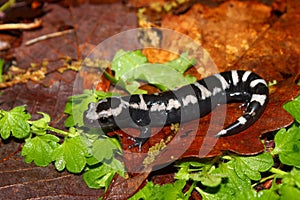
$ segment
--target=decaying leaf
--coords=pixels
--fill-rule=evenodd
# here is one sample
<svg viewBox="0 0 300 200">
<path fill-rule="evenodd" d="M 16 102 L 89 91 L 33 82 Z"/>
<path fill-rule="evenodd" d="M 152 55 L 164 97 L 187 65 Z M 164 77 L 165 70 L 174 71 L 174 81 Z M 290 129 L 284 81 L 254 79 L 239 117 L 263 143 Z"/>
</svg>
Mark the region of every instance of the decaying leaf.
<svg viewBox="0 0 300 200">
<path fill-rule="evenodd" d="M 33 120 L 41 117 L 36 113 L 42 111 L 48 113 L 52 118 L 51 124 L 57 128 L 63 129 L 66 117 L 63 113 L 68 97 L 72 95 L 73 91 L 75 76 L 75 72 L 69 70 L 62 73 L 55 71 L 63 66 L 68 57 L 74 60 L 87 55 L 91 49 L 90 46 L 94 46 L 111 36 L 124 30 L 136 27 L 136 20 L 135 13 L 126 9 L 121 3 L 98 5 L 86 4 L 82 7 L 65 9 L 56 4 L 48 4 L 44 6 L 48 13 L 42 17 L 43 23 L 43 28 L 37 30 L 24 32 L 20 40 L 24 41 L 20 47 L 14 50 L 14 55 L 19 67 L 26 70 L 33 63 L 41 64 L 44 60 L 48 61 L 46 78 L 42 80 L 42 84 L 34 83 L 30 81 L 25 84 L 18 84 L 5 89 L 1 89 L 0 104 L 0 109 L 9 110 L 18 105 L 25 105 L 28 112 L 33 114 Z M 66 172 L 58 173 L 53 166 L 43 168 L 33 165 L 26 164 L 23 157 L 20 154 L 22 148 L 19 141 L 0 141 L 0 177 L 1 181 L 0 188 L 0 199 L 15 198 L 21 197 L 26 199 L 39 198 L 56 199 L 54 198 L 73 199 L 96 199 L 104 194 L 104 190 L 94 190 L 87 187 L 81 176 L 72 175 Z M 76 27 L 77 40 L 73 33 L 62 37 L 54 38 L 37 43 L 29 47 L 25 46 L 25 42 L 31 39 L 50 33 L 57 32 L 62 25 L 70 25 Z M 19 45 L 10 45 L 14 47 Z"/>
<path fill-rule="evenodd" d="M 112 182 L 109 189 L 108 190 L 105 194 L 103 198 L 103 199 L 107 200 L 116 199 L 128 199 L 128 197 L 132 196 L 141 186 L 142 184 L 148 176 L 150 172 L 151 171 L 147 171 L 149 172 L 141 173 L 131 178 L 127 179 L 124 178 L 116 174 L 112 181 Z"/>
<path fill-rule="evenodd" d="M 264 133 L 276 130 L 289 125 L 293 122 L 293 118 L 282 108 L 283 104 L 296 96 L 299 92 L 299 88 L 295 83 L 295 77 L 285 80 L 270 88 L 270 99 L 266 110 L 259 120 L 251 127 L 239 134 L 234 135 L 217 139 L 213 136 L 217 133 L 225 126 L 237 119 L 242 113 L 242 109 L 240 109 L 238 104 L 219 106 L 210 114 L 198 120 L 188 123 L 182 125 L 172 141 L 167 145 L 169 150 L 163 150 L 160 155 L 162 161 L 156 160 L 157 164 L 172 162 L 172 158 L 197 157 L 208 157 L 221 155 L 223 151 L 232 151 L 239 154 L 248 155 L 257 154 L 263 150 L 263 145 L 260 140 L 260 136 Z M 203 45 L 209 45 L 206 40 L 205 33 L 202 32 L 205 27 L 201 26 L 199 20 L 206 20 L 205 25 L 209 27 L 215 27 L 217 32 L 226 27 L 231 27 L 232 34 L 221 37 L 214 44 L 222 41 L 223 53 L 230 55 L 228 51 L 229 45 L 236 45 L 239 47 L 234 47 L 238 51 L 231 52 L 232 56 L 220 61 L 220 69 L 226 69 L 230 70 L 238 67 L 247 70 L 253 70 L 253 65 L 233 66 L 234 63 L 241 60 L 239 58 L 251 51 L 256 51 L 256 55 L 261 55 L 261 48 L 251 48 L 253 44 L 269 40 L 266 38 L 262 39 L 269 30 L 272 24 L 267 23 L 271 13 L 271 8 L 265 5 L 249 2 L 243 2 L 229 1 L 216 8 L 209 8 L 199 4 L 194 5 L 186 15 L 176 16 L 167 15 L 165 19 L 176 18 L 172 20 L 166 20 L 165 23 L 182 32 L 186 31 L 187 35 L 193 33 L 184 26 L 186 20 L 196 20 L 194 25 L 195 33 L 201 33 L 205 40 L 202 39 Z M 131 154 L 132 151 L 126 149 L 131 143 L 126 137 L 122 137 L 122 142 L 125 149 L 125 162 L 129 170 L 136 170 L 137 163 L 141 163 L 147 156 L 138 154 Z M 155 133 L 143 147 L 144 153 L 148 151 L 148 148 L 158 143 L 174 133 L 165 127 L 158 134 L 156 129 L 152 132 Z M 264 73 L 265 66 L 253 71 L 264 77 L 267 81 L 271 81 L 276 78 L 281 80 L 284 78 L 277 75 L 278 71 L 274 71 L 267 74 Z M 124 131 L 133 135 L 138 135 L 138 131 L 130 129 Z M 294 72 L 299 72 L 297 66 L 293 65 L 289 69 Z M 242 40 L 247 41 L 247 48 L 240 45 Z M 208 48 L 214 54 L 218 48 Z M 258 19 L 254 13 L 258 12 L 262 13 Z M 117 134 L 124 135 L 124 132 L 118 130 Z M 276 26 L 280 26 L 280 21 L 278 21 Z M 253 30 L 254 35 L 248 34 Z M 184 153 L 182 149 L 188 150 Z M 285 94 L 288 89 L 289 93 Z M 236 16 L 240 16 L 238 20 Z M 245 38 L 249 36 L 253 38 Z M 243 10 L 248 12 L 242 12 Z"/>
<path fill-rule="evenodd" d="M 299 88 L 295 83 L 295 78 L 299 71 L 300 40 L 298 36 L 300 17 L 298 9 L 300 5 L 299 1 L 287 0 L 279 1 L 270 6 L 251 1 L 227 1 L 220 6 L 210 7 L 196 4 L 180 14 L 167 14 L 162 17 L 161 27 L 171 28 L 187 34 L 209 51 L 210 55 L 221 71 L 236 69 L 253 70 L 269 81 L 277 80 L 278 84 L 272 87 L 270 91 L 270 101 L 263 115 L 253 126 L 239 134 L 217 139 L 212 136 L 225 125 L 235 120 L 242 112 L 238 104 L 217 107 L 214 112 L 199 120 L 195 120 L 181 125 L 178 131 L 170 127 L 165 127 L 161 130 L 153 127 L 153 133 L 157 133 L 144 145 L 142 150 L 143 154 L 137 152 L 137 148 L 131 149 L 126 148 L 132 143 L 123 132 L 129 132 L 138 136 L 139 130 L 128 129 L 114 132 L 121 136 L 121 140 L 124 150 L 124 162 L 129 172 L 140 172 L 145 165 L 155 168 L 160 165 L 164 166 L 177 159 L 193 157 L 209 157 L 221 155 L 223 151 L 230 151 L 245 155 L 257 154 L 264 149 L 260 139 L 263 133 L 273 131 L 292 123 L 293 119 L 282 108 L 283 103 L 290 100 L 299 94 Z M 44 84 L 52 87 L 47 88 L 30 82 L 25 85 L 17 85 L 6 89 L 1 97 L 1 108 L 9 109 L 17 105 L 27 104 L 27 108 L 30 113 L 41 111 L 49 113 L 54 120 L 54 124 L 62 126 L 64 117 L 62 113 L 68 96 L 72 95 L 74 72 L 66 72 L 59 74 L 56 70 L 63 65 L 66 55 L 77 60 L 88 54 L 90 44 L 97 44 L 112 35 L 135 26 L 136 19 L 134 14 L 124 10 L 120 4 L 98 6 L 91 6 L 86 4 L 78 8 L 67 10 L 55 5 L 48 5 L 52 10 L 52 14 L 43 16 L 44 25 L 43 29 L 25 33 L 23 38 L 24 42 L 44 34 L 57 31 L 60 25 L 72 25 L 76 28 L 76 34 L 41 42 L 28 47 L 22 45 L 15 52 L 19 67 L 26 68 L 33 62 L 42 63 L 44 57 L 50 62 L 46 70 L 51 73 L 45 77 Z M 2 154 L 0 169 L 3 175 L 13 177 L 2 182 L 0 189 L 2 195 L 28 195 L 23 198 L 40 198 L 44 195 L 52 196 L 63 195 L 68 198 L 93 198 L 102 195 L 103 191 L 87 190 L 82 182 L 78 182 L 79 178 L 65 173 L 59 174 L 55 172 L 54 168 L 38 168 L 31 166 L 25 165 L 18 154 L 20 150 L 19 144 L 9 143 L 7 148 L 1 148 Z M 149 172 L 135 174 L 130 178 L 125 180 L 117 176 L 105 196 L 106 199 L 120 198 L 125 199 L 141 187 Z M 160 143 L 159 152 L 147 164 L 144 158 L 149 158 L 148 149 Z M 62 194 L 55 191 L 57 184 L 62 186 Z M 7 171 L 7 165 L 17 170 Z M 28 193 L 28 188 L 35 193 Z M 111 21 L 118 22 L 112 25 Z M 209 74 L 204 72 L 203 77 Z M 42 185 L 44 189 L 38 190 Z M 226 107 L 226 115 L 223 114 Z"/>
<path fill-rule="evenodd" d="M 294 8 L 299 7 L 290 0 L 287 4 L 288 10 L 279 18 L 272 16 L 272 11 L 270 7 L 258 3 L 229 1 L 213 9 L 200 5 L 195 5 L 184 15 L 175 16 L 167 15 L 162 19 L 162 27 L 173 28 L 189 35 L 200 42 L 208 50 L 221 71 L 236 69 L 252 70 L 264 77 L 268 81 L 278 80 L 278 84 L 270 87 L 270 100 L 264 113 L 258 121 L 246 130 L 238 134 L 217 139 L 213 136 L 225 126 L 232 122 L 242 114 L 242 110 L 238 104 L 225 105 L 217 107 L 212 113 L 200 119 L 182 125 L 176 135 L 169 127 L 165 127 L 160 131 L 153 129 L 154 134 L 142 148 L 142 153 L 138 153 L 136 149 L 127 149 L 132 143 L 124 132 L 134 135 L 138 135 L 138 131 L 130 129 L 114 132 L 121 136 L 124 152 L 124 162 L 129 172 L 133 172 L 141 168 L 144 160 L 148 156 L 147 152 L 149 148 L 171 136 L 173 140 L 166 144 L 167 148 L 161 150 L 159 155 L 150 164 L 155 170 L 155 166 L 163 166 L 173 162 L 175 157 L 179 159 L 193 157 L 197 158 L 219 156 L 225 151 L 229 151 L 244 155 L 252 155 L 262 152 L 264 148 L 260 139 L 264 133 L 271 132 L 287 126 L 293 122 L 293 118 L 282 108 L 283 104 L 297 96 L 300 92 L 299 86 L 295 85 L 299 79 L 299 65 L 297 61 L 299 56 L 299 45 L 299 39 L 295 34 L 293 22 L 288 18 L 299 19 L 295 14 Z M 224 122 L 224 109 L 226 109 L 226 118 Z M 279 53 L 273 57 L 274 51 Z M 285 50 L 286 44 L 290 47 Z M 293 62 L 287 67 L 289 62 Z M 183 153 L 182 149 L 187 149 Z M 287 37 L 287 40 L 282 39 Z"/>
</svg>

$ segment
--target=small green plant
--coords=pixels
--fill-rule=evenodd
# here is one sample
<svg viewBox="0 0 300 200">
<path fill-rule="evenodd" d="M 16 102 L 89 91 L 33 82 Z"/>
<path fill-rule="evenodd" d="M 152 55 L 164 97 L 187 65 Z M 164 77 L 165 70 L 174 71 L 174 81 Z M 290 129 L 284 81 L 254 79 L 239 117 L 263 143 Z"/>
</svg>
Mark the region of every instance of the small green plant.
<svg viewBox="0 0 300 200">
<path fill-rule="evenodd" d="M 300 128 L 299 124 L 300 116 L 300 94 L 296 99 L 285 104 L 284 108 L 290 112 L 295 118 L 295 123 L 288 129 L 282 128 L 276 133 L 274 139 L 275 147 L 272 151 L 252 156 L 242 156 L 231 154 L 225 155 L 211 159 L 203 159 L 199 161 L 188 161 L 177 163 L 178 170 L 175 176 L 175 182 L 161 186 L 148 182 L 146 186 L 133 196 L 130 200 L 143 199 L 168 199 L 168 197 L 173 196 L 173 199 L 189 199 L 191 195 L 191 190 L 196 190 L 201 195 L 203 199 L 211 200 L 222 199 L 253 200 L 258 199 L 262 200 L 279 199 L 298 199 L 300 194 Z M 256 191 L 254 187 L 259 184 L 268 180 L 273 180 L 272 187 L 264 190 Z M 277 168 L 273 167 L 275 158 L 279 158 L 281 168 Z M 184 194 L 182 191 L 188 181 L 190 186 Z M 262 176 L 261 172 L 264 172 L 264 176 Z"/>
</svg>

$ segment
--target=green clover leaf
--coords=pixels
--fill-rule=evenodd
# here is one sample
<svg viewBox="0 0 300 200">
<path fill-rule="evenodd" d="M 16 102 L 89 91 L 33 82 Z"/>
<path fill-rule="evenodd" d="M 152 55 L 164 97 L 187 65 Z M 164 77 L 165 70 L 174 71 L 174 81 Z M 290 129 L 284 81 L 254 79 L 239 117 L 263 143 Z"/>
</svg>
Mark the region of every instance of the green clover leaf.
<svg viewBox="0 0 300 200">
<path fill-rule="evenodd" d="M 91 188 L 98 189 L 104 187 L 105 187 L 105 191 L 107 189 L 112 179 L 115 174 L 115 170 L 107 165 L 105 164 L 103 164 L 95 168 L 90 169 L 86 172 L 84 173 L 83 177 L 86 184 Z"/>
<path fill-rule="evenodd" d="M 129 51 L 119 50 L 115 55 L 112 61 L 112 69 L 115 73 L 115 78 L 118 79 L 122 78 L 123 75 L 134 68 L 138 67 L 139 65 L 147 63 L 147 58 L 145 55 L 144 56 L 140 50 L 134 51 Z"/>
<path fill-rule="evenodd" d="M 253 180 L 257 180 L 261 179 L 261 175 L 260 172 L 264 172 L 268 170 L 273 166 L 274 162 L 271 154 L 267 153 L 263 153 L 255 156 L 237 156 L 235 157 L 234 168 L 238 176 L 242 179 L 244 179 L 246 175 L 249 178 Z"/>
<path fill-rule="evenodd" d="M 87 149 L 81 140 L 79 136 L 78 136 L 70 138 L 66 137 L 64 141 L 59 147 L 55 149 L 53 153 L 52 158 L 55 162 L 55 166 L 58 171 L 61 171 L 66 168 L 69 172 L 76 173 L 80 173 L 84 168 L 86 164 Z"/>
<path fill-rule="evenodd" d="M 274 155 L 278 154 L 279 156 L 280 161 L 284 164 L 294 166 L 300 168 L 300 128 L 294 125 L 286 131 L 284 128 L 277 132 L 274 139 L 275 143 L 275 147 L 271 153 Z"/>
<path fill-rule="evenodd" d="M 48 134 L 40 136 L 37 136 L 33 138 L 29 138 L 25 140 L 25 144 L 20 155 L 25 156 L 25 163 L 29 163 L 33 161 L 38 166 L 46 166 L 52 162 L 52 154 L 55 149 L 59 146 L 58 141 L 59 143 L 59 138 L 53 135 Z"/>
<path fill-rule="evenodd" d="M 31 117 L 31 115 L 25 112 L 25 106 L 18 106 L 9 111 L 5 111 L 1 110 L 0 115 L 0 125 L 1 123 L 0 130 L 1 136 L 4 140 L 10 137 L 10 134 L 19 139 L 25 138 L 29 136 L 30 131 L 30 127 L 28 123 L 28 121 Z"/>
<path fill-rule="evenodd" d="M 100 138 L 94 141 L 92 145 L 92 153 L 93 155 L 98 161 L 109 160 L 113 157 L 116 151 L 119 150 L 118 142 L 114 141 L 116 139 L 112 138 L 108 138 Z"/>
<path fill-rule="evenodd" d="M 300 122 L 300 95 L 298 96 L 294 99 L 295 100 L 289 102 L 285 104 L 284 104 L 283 108 L 289 112 L 295 119 L 299 124 Z"/>
</svg>

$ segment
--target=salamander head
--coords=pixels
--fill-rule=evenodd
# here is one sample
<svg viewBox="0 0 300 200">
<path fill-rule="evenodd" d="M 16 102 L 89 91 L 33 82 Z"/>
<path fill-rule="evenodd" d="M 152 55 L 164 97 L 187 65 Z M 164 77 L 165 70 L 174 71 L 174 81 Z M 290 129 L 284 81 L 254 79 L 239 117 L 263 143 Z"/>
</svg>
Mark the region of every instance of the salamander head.
<svg viewBox="0 0 300 200">
<path fill-rule="evenodd" d="M 90 103 L 87 110 L 84 113 L 84 123 L 87 127 L 92 128 L 100 128 L 104 130 L 111 130 L 115 128 L 115 123 L 114 118 L 111 111 L 110 104 L 106 99 L 103 100 L 97 103 Z"/>
</svg>

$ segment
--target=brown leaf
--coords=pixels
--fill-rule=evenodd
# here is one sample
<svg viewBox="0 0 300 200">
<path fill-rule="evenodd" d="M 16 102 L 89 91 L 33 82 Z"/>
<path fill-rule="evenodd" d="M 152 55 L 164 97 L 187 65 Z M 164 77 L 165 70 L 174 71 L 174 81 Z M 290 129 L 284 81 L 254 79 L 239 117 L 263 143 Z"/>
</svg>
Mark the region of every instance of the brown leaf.
<svg viewBox="0 0 300 200">
<path fill-rule="evenodd" d="M 34 119 L 42 117 L 37 112 L 47 112 L 51 117 L 51 125 L 57 128 L 63 129 L 66 117 L 63 113 L 67 99 L 73 92 L 75 72 L 71 71 L 66 71 L 62 74 L 55 71 L 63 65 L 65 61 L 65 57 L 70 57 L 74 59 L 83 57 L 89 53 L 90 47 L 95 45 L 113 35 L 122 31 L 136 26 L 136 20 L 135 13 L 129 11 L 120 3 L 116 4 L 106 4 L 99 6 L 86 4 L 80 7 L 65 9 L 55 4 L 47 4 L 45 9 L 51 11 L 46 15 L 42 17 L 43 23 L 43 28 L 35 31 L 27 31 L 23 33 L 23 43 L 19 48 L 15 49 L 15 54 L 19 68 L 28 68 L 31 63 L 42 63 L 44 59 L 49 61 L 48 68 L 48 73 L 42 84 L 30 82 L 23 84 L 19 84 L 1 91 L 0 109 L 8 110 L 19 105 L 27 105 L 28 112 L 32 114 Z M 26 164 L 23 157 L 20 154 L 20 143 L 17 141 L 0 141 L 0 199 L 96 199 L 103 195 L 104 191 L 91 189 L 85 184 L 82 177 L 65 172 L 60 173 L 56 171 L 53 165 L 44 168 L 35 166 L 34 164 Z M 76 36 L 73 34 L 47 40 L 35 44 L 31 46 L 24 46 L 25 42 L 29 40 L 45 34 L 56 32 L 63 25 L 70 25 L 76 28 Z"/>
<path fill-rule="evenodd" d="M 96 199 L 104 193 L 100 190 L 93 190 L 88 188 L 84 182 L 82 177 L 71 174 L 67 172 L 58 173 L 55 169 L 53 165 L 48 167 L 38 167 L 33 164 L 29 164 L 25 163 L 23 158 L 20 156 L 21 144 L 13 140 L 6 143 L 0 143 L 1 154 L 0 165 L 0 176 L 1 180 L 0 185 L 0 199 L 29 199 L 33 198 L 38 199 L 73 199 L 77 200 L 90 199 Z"/>
<path fill-rule="evenodd" d="M 240 59 L 236 61 L 236 66 L 241 66 L 241 68 L 249 68 L 259 73 L 264 76 L 264 78 L 270 81 L 275 80 L 279 81 L 284 80 L 290 77 L 295 76 L 300 73 L 300 60 L 299 56 L 300 48 L 300 42 L 299 35 L 300 27 L 295 24 L 300 23 L 300 15 L 299 10 L 300 2 L 291 0 L 287 2 L 287 12 L 282 15 L 268 30 L 261 35 L 260 39 L 255 42 L 251 47 Z"/>
<path fill-rule="evenodd" d="M 284 103 L 292 99 L 299 94 L 299 88 L 295 83 L 294 77 L 299 73 L 298 50 L 298 38 L 293 30 L 292 20 L 287 21 L 286 19 L 295 15 L 293 6 L 279 20 L 275 18 L 275 22 L 270 23 L 269 19 L 274 20 L 271 15 L 271 8 L 261 4 L 250 2 L 245 2 L 229 1 L 216 8 L 210 8 L 200 5 L 196 5 L 185 15 L 176 16 L 168 15 L 163 19 L 162 26 L 170 28 L 186 33 L 196 40 L 199 39 L 205 48 L 209 51 L 221 70 L 241 69 L 254 71 L 262 76 L 268 81 L 276 80 L 281 81 L 270 89 L 270 99 L 267 107 L 264 113 L 258 121 L 246 130 L 238 134 L 222 138 L 216 139 L 213 136 L 225 126 L 232 122 L 241 115 L 242 111 L 236 103 L 228 106 L 220 106 L 213 111 L 213 118 L 211 119 L 212 113 L 200 119 L 200 123 L 198 128 L 198 120 L 182 125 L 181 129 L 172 140 L 151 165 L 160 165 L 172 162 L 177 158 L 196 157 L 208 157 L 221 155 L 223 151 L 230 151 L 244 155 L 252 155 L 263 151 L 263 145 L 260 140 L 262 134 L 268 132 L 290 125 L 294 119 L 281 107 Z M 148 156 L 146 153 L 150 147 L 158 143 L 174 133 L 166 126 L 160 132 L 153 130 L 152 136 L 142 149 L 142 153 L 138 153 L 136 149 L 128 151 L 127 147 L 133 143 L 127 140 L 127 136 L 123 131 L 132 135 L 138 135 L 138 131 L 130 129 L 116 132 L 122 136 L 122 143 L 124 146 L 125 163 L 130 173 L 140 169 L 144 160 Z M 277 39 L 286 36 L 287 32 L 290 37 L 288 39 L 291 45 L 289 49 L 283 51 L 288 53 L 273 57 L 272 50 L 266 51 L 265 48 L 273 48 L 277 51 Z M 272 59 L 280 62 L 286 65 L 292 61 L 294 62 L 287 68 L 276 66 L 269 66 Z M 269 42 L 273 42 L 274 46 L 268 46 Z M 282 40 L 280 45 L 286 45 L 286 43 Z M 285 80 L 293 74 L 293 78 Z M 226 28 L 226 34 L 221 34 Z M 224 116 L 224 109 L 228 110 Z M 255 65 L 251 62 L 255 59 Z M 271 34 L 274 30 L 276 34 Z M 212 32 L 217 34 L 210 35 Z M 288 59 L 284 58 L 287 54 Z M 281 27 L 285 27 L 284 31 Z"/>
<path fill-rule="evenodd" d="M 221 71 L 225 71 L 236 62 L 236 60 L 248 50 L 252 45 L 270 26 L 268 22 L 271 12 L 271 8 L 263 4 L 256 3 L 251 1 L 242 2 L 238 1 L 227 1 L 217 7 L 213 7 L 213 8 L 199 4 L 195 4 L 187 13 L 178 16 L 174 15 L 166 15 L 162 20 L 162 27 L 166 28 L 170 28 L 185 34 L 191 37 L 209 52 L 215 63 Z"/>
<path fill-rule="evenodd" d="M 150 171 L 146 172 L 138 174 L 131 178 L 126 179 L 122 177 L 117 174 L 114 177 L 108 190 L 105 194 L 103 198 L 103 199 L 107 200 L 118 199 L 123 200 L 127 199 L 135 193 L 141 186 L 149 175 Z"/>
<path fill-rule="evenodd" d="M 273 6 L 273 11 L 270 6 L 251 1 L 242 2 L 238 1 L 227 1 L 217 7 L 210 8 L 201 4 L 195 4 L 187 13 L 180 15 L 167 15 L 162 18 L 162 27 L 172 29 L 188 35 L 205 48 L 210 54 L 213 60 L 221 72 L 234 69 L 252 70 L 260 74 L 266 79 L 270 81 L 275 80 L 280 81 L 299 73 L 300 68 L 299 63 L 300 41 L 298 36 L 299 28 L 296 24 L 300 21 L 299 6 L 299 1 L 276 1 Z M 278 16 L 274 15 L 276 12 Z"/>
<path fill-rule="evenodd" d="M 67 57 L 77 60 L 83 59 L 89 54 L 91 49 L 109 37 L 128 29 L 136 27 L 136 18 L 135 13 L 127 11 L 119 2 L 118 4 L 108 4 L 96 5 L 84 4 L 79 7 L 68 9 L 63 8 L 55 4 L 50 4 L 44 9 L 51 10 L 51 12 L 43 17 L 43 29 L 32 32 L 26 32 L 23 37 L 23 45 L 17 49 L 15 53 L 19 66 L 26 69 L 32 63 L 40 63 L 44 60 L 49 60 L 48 71 L 52 72 L 63 65 Z M 25 42 L 34 38 L 47 34 L 59 31 L 61 26 L 69 26 L 76 27 L 75 34 L 70 34 L 42 41 L 30 46 L 26 46 Z M 114 13 L 110 11 L 114 9 Z"/>
<path fill-rule="evenodd" d="M 177 16 L 168 15 L 163 18 L 162 27 L 177 28 L 200 42 L 208 50 L 221 71 L 233 69 L 249 69 L 258 73 L 269 81 L 276 80 L 280 82 L 271 92 L 269 104 L 265 113 L 255 125 L 242 133 L 236 135 L 215 140 L 212 135 L 222 127 L 223 123 L 213 120 L 214 126 L 207 135 L 205 131 L 211 122 L 209 115 L 201 119 L 199 129 L 195 128 L 199 124 L 198 120 L 183 124 L 177 134 L 168 127 L 153 136 L 143 147 L 143 152 L 147 152 L 148 148 L 172 135 L 172 139 L 152 165 L 157 168 L 157 164 L 173 162 L 176 158 L 213 156 L 218 155 L 224 150 L 228 150 L 242 154 L 253 154 L 261 151 L 262 147 L 259 138 L 263 132 L 274 130 L 291 123 L 291 118 L 282 108 L 282 104 L 295 96 L 299 91 L 292 81 L 285 78 L 299 74 L 299 39 L 298 35 L 299 13 L 299 1 L 290 0 L 285 4 L 271 7 L 251 1 L 247 2 L 229 1 L 215 8 L 198 5 L 193 6 L 187 13 Z M 127 10 L 120 4 L 93 6 L 86 4 L 77 8 L 64 9 L 56 5 L 47 5 L 46 9 L 52 9 L 51 13 L 43 17 L 44 25 L 43 29 L 25 32 L 23 45 L 15 51 L 19 66 L 26 68 L 33 62 L 41 63 L 44 57 L 51 61 L 47 69 L 52 73 L 64 63 L 61 59 L 67 56 L 77 59 L 87 55 L 90 48 L 112 35 L 136 26 L 136 18 L 135 14 Z M 19 144 L 12 141 L 7 144 L 1 143 L 0 179 L 2 180 L 0 188 L 0 198 L 14 197 L 35 198 L 93 199 L 103 194 L 103 191 L 93 190 L 87 188 L 80 177 L 56 172 L 53 167 L 41 168 L 25 164 L 19 153 Z M 30 114 L 39 111 L 48 112 L 55 121 L 55 127 L 63 127 L 63 111 L 67 97 L 72 95 L 72 78 L 65 74 L 54 73 L 45 81 L 50 88 L 30 83 L 6 89 L 1 97 L 1 109 L 9 109 L 17 105 L 27 104 Z M 143 182 L 148 174 L 141 174 L 125 181 L 121 180 L 114 182 L 106 196 L 107 198 L 118 197 L 129 197 Z M 120 130 L 116 133 L 123 135 L 122 142 L 124 149 L 126 167 L 133 172 L 139 171 L 146 154 L 137 153 L 137 149 L 128 150 L 126 146 L 132 144 Z M 70 35 L 41 42 L 29 47 L 24 45 L 25 41 L 49 33 L 55 32 L 63 25 L 70 25 L 76 28 L 76 35 Z M 241 112 L 236 103 L 228 107 L 225 123 L 232 122 Z M 222 105 L 214 111 L 215 115 L 224 114 Z M 129 129 L 130 133 L 138 134 L 138 131 Z M 280 16 L 271 13 L 280 10 Z M 154 128 L 152 133 L 157 133 L 159 129 Z"/>
</svg>

